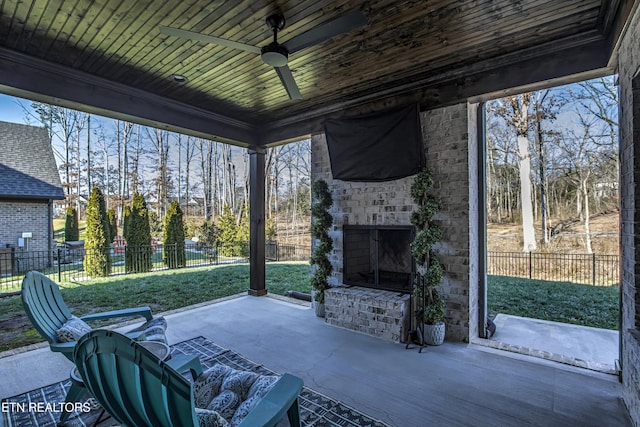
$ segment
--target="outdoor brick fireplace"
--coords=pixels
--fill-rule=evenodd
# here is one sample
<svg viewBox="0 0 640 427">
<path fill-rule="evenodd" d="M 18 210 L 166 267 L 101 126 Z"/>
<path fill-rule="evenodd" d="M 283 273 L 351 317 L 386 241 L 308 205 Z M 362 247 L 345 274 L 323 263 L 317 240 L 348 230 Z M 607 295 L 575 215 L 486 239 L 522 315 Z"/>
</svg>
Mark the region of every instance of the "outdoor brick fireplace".
<svg viewBox="0 0 640 427">
<path fill-rule="evenodd" d="M 326 319 L 327 323 L 397 342 L 405 342 L 410 328 L 409 309 L 412 275 L 415 269 L 409 246 L 413 238 L 414 232 L 413 226 L 343 225 L 343 281 L 346 286 L 328 290 L 325 295 Z"/>
<path fill-rule="evenodd" d="M 410 249 L 410 244 L 413 238 L 414 231 L 412 226 L 370 226 L 364 225 L 356 226 L 344 225 L 343 230 L 343 280 L 345 284 L 350 285 L 408 293 L 411 289 L 412 274 L 414 270 L 414 264 Z"/>
<path fill-rule="evenodd" d="M 396 342 L 405 342 L 409 328 L 409 305 L 411 286 L 411 274 L 415 269 L 409 246 L 414 234 L 414 228 L 410 223 L 410 215 L 414 208 L 409 192 L 413 177 L 381 182 L 349 182 L 331 179 L 330 165 L 324 134 L 313 138 L 313 174 L 320 174 L 329 184 L 334 204 L 331 210 L 333 226 L 330 232 L 334 248 L 329 257 L 335 270 L 329 281 L 334 288 L 325 292 L 325 319 L 328 324 L 353 330 Z"/>
<path fill-rule="evenodd" d="M 333 179 L 326 138 L 324 133 L 312 135 L 312 180 L 323 179 L 329 184 L 333 202 L 330 212 L 334 219 L 330 234 L 334 248 L 329 257 L 334 270 L 328 281 L 334 288 L 325 292 L 326 323 L 335 325 L 397 342 L 405 339 L 411 314 L 409 309 L 410 283 L 407 278 L 416 269 L 407 254 L 414 231 L 409 218 L 416 207 L 410 197 L 410 190 L 414 177 L 375 182 L 351 182 Z M 470 334 L 477 336 L 477 292 L 468 285 L 477 281 L 477 263 L 470 263 L 470 256 L 476 252 L 477 236 L 470 234 L 470 226 L 476 215 L 475 201 L 471 203 L 470 194 L 477 194 L 475 187 L 471 188 L 470 179 L 476 175 L 476 151 L 469 151 L 469 147 L 475 147 L 476 136 L 471 130 L 475 122 L 474 111 L 465 103 L 420 113 L 427 165 L 433 173 L 436 184 L 434 189 L 442 204 L 442 208 L 436 219 L 443 231 L 444 239 L 437 249 L 439 258 L 445 271 L 441 289 L 447 305 L 445 317 L 447 341 L 468 341 Z M 405 247 L 405 253 L 395 246 L 393 262 L 381 247 L 380 243 Z M 352 251 L 359 252 L 358 256 L 350 257 Z"/>
</svg>

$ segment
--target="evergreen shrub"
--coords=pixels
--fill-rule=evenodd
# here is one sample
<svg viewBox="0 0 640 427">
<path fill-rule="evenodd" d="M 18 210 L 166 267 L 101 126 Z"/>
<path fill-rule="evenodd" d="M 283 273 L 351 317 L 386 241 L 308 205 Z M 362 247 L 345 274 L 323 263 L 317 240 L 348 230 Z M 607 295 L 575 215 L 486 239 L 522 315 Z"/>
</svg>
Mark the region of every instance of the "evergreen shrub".
<svg viewBox="0 0 640 427">
<path fill-rule="evenodd" d="M 86 232 L 86 237 L 84 247 L 86 251 L 83 263 L 86 274 L 92 277 L 105 277 L 109 275 L 111 266 L 110 253 L 110 241 L 108 220 L 106 214 L 104 198 L 102 193 L 98 187 L 94 187 L 90 195 L 87 205 Z"/>
<path fill-rule="evenodd" d="M 185 254 L 185 237 L 184 230 L 183 213 L 178 201 L 172 201 L 168 209 L 164 228 L 163 245 L 164 249 L 163 254 L 163 262 L 170 268 L 177 268 L 184 267 L 186 263 Z"/>
<path fill-rule="evenodd" d="M 69 206 L 66 210 L 65 233 L 65 241 L 79 241 L 79 233 L 78 216 L 76 208 L 73 206 Z"/>
<path fill-rule="evenodd" d="M 129 212 L 125 208 L 124 235 L 126 241 L 125 262 L 126 271 L 130 273 L 138 273 L 151 271 L 152 265 L 152 255 L 151 236 L 148 212 L 144 196 L 136 192 L 133 197 L 131 206 Z"/>
</svg>

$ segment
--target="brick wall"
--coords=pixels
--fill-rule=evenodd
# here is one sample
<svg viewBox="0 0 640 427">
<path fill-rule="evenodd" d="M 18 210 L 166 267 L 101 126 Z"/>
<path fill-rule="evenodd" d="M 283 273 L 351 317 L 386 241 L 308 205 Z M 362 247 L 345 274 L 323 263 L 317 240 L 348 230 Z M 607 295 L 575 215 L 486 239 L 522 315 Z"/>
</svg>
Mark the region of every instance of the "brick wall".
<svg viewBox="0 0 640 427">
<path fill-rule="evenodd" d="M 434 194 L 441 199 L 442 209 L 434 218 L 442 230 L 444 236 L 442 242 L 434 248 L 444 269 L 444 277 L 441 291 L 446 301 L 446 340 L 465 341 L 469 340 L 470 312 L 469 290 L 470 286 L 470 247 L 471 243 L 470 226 L 470 176 L 476 169 L 475 164 L 469 161 L 469 146 L 475 146 L 475 140 L 469 140 L 469 125 L 475 126 L 475 122 L 469 124 L 469 111 L 472 107 L 466 103 L 424 112 L 421 114 L 427 162 L 427 166 L 433 173 L 435 183 Z"/>
<path fill-rule="evenodd" d="M 640 301 L 640 296 L 637 292 L 637 284 L 640 280 L 640 270 L 638 262 L 640 258 L 640 208 L 635 197 L 640 195 L 636 188 L 640 185 L 640 46 L 640 9 L 637 9 L 631 23 L 624 36 L 618 52 L 620 99 L 620 190 L 621 212 L 621 234 L 620 239 L 622 263 L 621 270 L 622 302 L 622 330 L 623 397 L 635 425 L 640 425 L 640 325 L 638 305 Z"/>
<path fill-rule="evenodd" d="M 376 290 L 361 287 L 345 288 L 331 288 L 325 292 L 326 322 L 332 325 L 356 331 L 398 343 L 406 341 L 409 328 L 409 294 L 400 295 L 396 292 Z"/>
<path fill-rule="evenodd" d="M 447 302 L 446 319 L 448 340 L 465 341 L 469 338 L 470 313 L 469 306 L 469 284 L 472 277 L 469 259 L 473 236 L 470 230 L 470 193 L 470 180 L 476 169 L 473 150 L 469 150 L 470 144 L 475 145 L 475 139 L 470 139 L 469 131 L 471 106 L 465 103 L 421 113 L 422 130 L 428 167 L 433 171 L 436 184 L 434 194 L 442 200 L 442 210 L 435 219 L 444 231 L 444 241 L 436 248 L 446 273 L 441 288 Z M 332 192 L 334 204 L 331 210 L 334 220 L 330 235 L 335 243 L 330 258 L 335 270 L 329 281 L 333 285 L 341 285 L 343 281 L 342 258 L 343 238 L 342 225 L 410 225 L 410 214 L 415 208 L 409 193 L 413 177 L 378 183 L 346 182 L 332 179 L 325 134 L 319 134 L 312 137 L 312 180 L 321 178 L 327 181 Z"/>
<path fill-rule="evenodd" d="M 342 229 L 343 225 L 410 225 L 410 215 L 414 207 L 409 194 L 410 186 L 412 182 L 412 177 L 380 183 L 348 182 L 332 179 L 326 138 L 324 134 L 312 135 L 312 180 L 323 179 L 328 183 L 333 196 L 333 206 L 330 211 L 334 220 L 330 235 L 333 239 L 334 249 L 330 255 L 330 259 L 334 267 L 334 272 L 328 281 L 333 285 L 343 284 L 342 254 L 343 246 L 343 236 Z"/>
<path fill-rule="evenodd" d="M 32 232 L 33 237 L 29 242 L 29 249 L 33 251 L 45 251 L 50 249 L 48 246 L 53 237 L 47 235 L 52 229 L 52 223 L 50 228 L 49 210 L 47 202 L 12 202 L 0 201 L 0 243 L 4 245 L 8 243 L 16 247 L 18 243 L 18 238 L 22 237 L 22 232 Z"/>
</svg>

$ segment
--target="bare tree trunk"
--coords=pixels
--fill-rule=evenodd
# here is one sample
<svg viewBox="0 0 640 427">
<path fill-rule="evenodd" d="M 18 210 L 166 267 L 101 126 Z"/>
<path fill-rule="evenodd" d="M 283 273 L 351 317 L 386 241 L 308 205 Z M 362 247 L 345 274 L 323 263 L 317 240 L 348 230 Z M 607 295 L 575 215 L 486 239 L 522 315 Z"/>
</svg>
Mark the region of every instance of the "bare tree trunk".
<svg viewBox="0 0 640 427">
<path fill-rule="evenodd" d="M 78 121 L 76 119 L 76 202 L 76 211 L 78 215 L 79 219 L 81 215 L 80 190 L 81 187 L 80 182 L 81 161 L 80 150 L 80 139 L 81 127 Z"/>
<path fill-rule="evenodd" d="M 266 214 L 267 218 L 273 218 L 272 203 L 272 184 L 273 180 L 271 175 L 272 171 L 274 152 L 274 148 L 272 147 L 267 149 L 266 153 L 265 170 L 265 192 L 266 210 Z"/>
<path fill-rule="evenodd" d="M 528 141 L 528 111 L 531 98 L 530 94 L 518 95 L 519 111 L 516 111 L 517 126 L 516 127 L 519 159 L 518 157 L 518 163 L 520 179 L 520 194 L 522 219 L 523 237 L 523 252 L 535 251 L 536 247 L 533 213 L 533 209 L 531 195 L 531 165 Z"/>
<path fill-rule="evenodd" d="M 205 220 L 209 221 L 213 219 L 213 215 L 214 213 L 212 181 L 214 177 L 213 164 L 213 157 L 214 144 L 217 145 L 217 143 L 210 141 L 209 142 L 206 162 L 207 166 L 207 199 L 208 203 L 207 210 L 205 213 Z"/>
<path fill-rule="evenodd" d="M 222 176 L 221 181 L 222 188 L 221 189 L 221 209 L 225 205 L 229 204 L 228 201 L 228 189 L 229 181 L 227 163 L 227 152 L 228 148 L 224 143 L 221 147 L 221 155 L 220 164 Z"/>
<path fill-rule="evenodd" d="M 131 159 L 132 164 L 131 175 L 131 192 L 134 193 L 139 192 L 140 178 L 140 172 L 139 167 L 141 151 L 142 151 L 141 138 L 141 126 L 138 125 L 137 128 L 135 149 L 133 152 L 133 156 Z"/>
<path fill-rule="evenodd" d="M 133 123 L 124 122 L 123 125 L 123 187 L 123 195 L 122 193 L 124 199 L 129 199 L 130 195 L 130 184 L 129 159 L 129 143 L 132 137 L 133 131 Z"/>
<path fill-rule="evenodd" d="M 584 223 L 585 237 L 586 247 L 587 253 L 592 253 L 592 248 L 590 232 L 590 219 L 588 189 L 588 181 L 590 172 L 587 172 L 587 176 L 581 180 L 581 188 L 583 196 L 584 214 Z"/>
<path fill-rule="evenodd" d="M 221 150 L 220 144 L 216 143 L 214 147 L 213 160 L 213 165 L 212 165 L 214 173 L 213 176 L 213 189 L 215 196 L 215 203 L 214 216 L 222 215 L 223 199 L 223 183 L 221 180 L 221 176 L 220 171 L 222 167 Z"/>
<path fill-rule="evenodd" d="M 245 173 L 243 189 L 243 197 L 244 201 L 243 203 L 243 207 L 249 205 L 250 178 L 250 174 L 249 157 L 248 152 L 246 149 L 243 155 L 244 169 Z"/>
<path fill-rule="evenodd" d="M 297 219 L 298 209 L 298 195 L 299 185 L 298 178 L 299 180 L 300 162 L 301 153 L 300 151 L 301 145 L 297 144 L 296 148 L 295 163 L 296 172 L 294 180 L 293 208 L 292 224 L 293 228 L 293 232 L 296 237 L 296 244 L 300 244 L 299 238 L 300 238 L 299 234 L 295 232 L 296 230 L 298 218 Z"/>
<path fill-rule="evenodd" d="M 199 139 L 201 165 L 201 170 L 203 181 L 203 195 L 204 213 L 205 221 L 209 221 L 211 219 L 213 210 L 212 199 L 212 181 L 213 177 L 212 168 L 212 159 L 215 142 L 209 140 Z"/>
<path fill-rule="evenodd" d="M 487 149 L 487 172 L 486 179 L 487 191 L 488 199 L 486 204 L 487 208 L 487 213 L 486 218 L 491 221 L 494 209 L 493 206 L 495 198 L 495 188 L 493 184 L 494 179 L 495 169 L 493 155 L 493 151 L 490 146 Z M 491 145 L 491 141 L 492 140 L 488 139 L 489 145 Z"/>
<path fill-rule="evenodd" d="M 168 180 L 168 172 L 167 168 L 168 163 L 169 141 L 169 135 L 167 131 L 156 129 L 152 133 L 147 130 L 147 131 L 157 153 L 157 168 L 156 189 L 158 202 L 157 211 L 159 217 L 164 219 L 168 205 L 168 189 L 169 185 Z"/>
<path fill-rule="evenodd" d="M 546 181 L 545 160 L 543 132 L 542 129 L 542 122 L 539 111 L 539 103 L 535 103 L 537 120 L 536 121 L 537 126 L 536 130 L 537 132 L 539 173 L 540 187 L 541 225 L 542 233 L 542 241 L 546 246 L 549 242 L 549 237 L 547 221 L 548 217 L 547 206 Z M 549 92 L 547 91 L 541 101 L 542 103 Z"/>
<path fill-rule="evenodd" d="M 116 122 L 116 135 L 117 157 L 118 178 L 117 187 L 117 217 L 121 219 L 120 222 L 122 222 L 124 218 L 123 212 L 124 208 L 123 206 L 122 189 L 122 142 L 120 136 L 120 122 L 118 119 Z"/>
<path fill-rule="evenodd" d="M 583 212 L 583 208 L 582 191 L 577 191 L 576 194 L 576 214 L 579 218 L 580 222 L 584 220 Z"/>
<path fill-rule="evenodd" d="M 518 138 L 519 154 L 520 152 L 519 168 L 521 184 L 520 188 L 523 234 L 523 251 L 528 252 L 532 251 L 536 249 L 536 243 L 532 207 L 531 192 L 530 161 L 528 149 L 528 142 L 527 138 L 519 135 Z"/>
<path fill-rule="evenodd" d="M 103 176 L 103 184 L 105 188 L 105 194 L 106 208 L 109 209 L 110 207 L 110 181 L 109 177 L 110 173 L 109 168 L 110 168 L 108 146 L 105 140 L 104 152 L 105 162 L 105 172 Z M 117 222 L 121 222 L 120 218 L 117 218 L 120 220 Z"/>
<path fill-rule="evenodd" d="M 235 194 L 236 188 L 236 175 L 235 166 L 232 162 L 232 155 L 231 148 L 225 144 L 223 145 L 224 161 L 226 177 L 226 183 L 225 181 L 226 191 L 225 204 L 231 207 L 232 212 L 236 212 L 237 207 Z"/>
<path fill-rule="evenodd" d="M 205 141 L 200 137 L 198 140 L 199 145 L 200 157 L 200 165 L 203 187 L 203 206 L 205 221 L 208 220 L 207 215 L 208 202 L 207 199 L 207 184 L 206 180 L 207 175 L 206 168 L 206 157 L 205 153 L 206 153 Z"/>
<path fill-rule="evenodd" d="M 279 181 L 280 171 L 279 173 L 280 164 L 279 166 L 280 160 L 280 151 L 278 148 L 278 153 L 276 154 L 275 163 L 275 174 L 274 191 L 275 195 L 274 204 L 274 210 L 277 214 L 279 211 L 279 194 L 280 188 Z"/>
<path fill-rule="evenodd" d="M 191 164 L 195 151 L 195 145 L 193 142 L 192 137 L 187 137 L 186 145 L 185 162 L 185 196 L 186 200 L 185 213 L 188 217 L 190 213 L 189 209 L 190 199 L 190 182 Z"/>
<path fill-rule="evenodd" d="M 92 173 L 91 160 L 91 116 L 92 115 L 88 114 L 87 119 L 87 173 L 86 177 L 88 192 L 89 195 L 92 189 L 91 186 L 91 177 Z"/>
</svg>

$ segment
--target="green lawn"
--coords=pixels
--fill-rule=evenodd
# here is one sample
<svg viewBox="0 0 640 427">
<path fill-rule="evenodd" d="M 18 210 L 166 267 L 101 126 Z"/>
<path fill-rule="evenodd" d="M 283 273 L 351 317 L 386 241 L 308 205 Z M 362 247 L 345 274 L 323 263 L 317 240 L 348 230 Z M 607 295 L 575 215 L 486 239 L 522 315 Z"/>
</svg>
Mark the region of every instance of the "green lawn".
<svg viewBox="0 0 640 427">
<path fill-rule="evenodd" d="M 596 286 L 577 284 L 569 282 L 557 282 L 517 278 L 501 276 L 488 276 L 488 303 L 489 315 L 493 317 L 500 313 L 560 322 L 617 330 L 618 326 L 619 296 L 618 286 Z"/>
<path fill-rule="evenodd" d="M 73 313 L 78 316 L 90 313 L 146 305 L 150 306 L 154 314 L 247 291 L 249 287 L 249 265 L 243 265 L 222 265 L 199 268 L 171 270 L 142 274 L 119 276 L 88 281 L 81 284 L 65 282 L 60 284 L 62 296 Z M 31 344 L 42 340 L 30 324 L 23 310 L 19 296 L 0 299 L 0 351 Z M 290 289 L 310 293 L 310 265 L 306 262 L 267 263 L 266 270 L 266 285 L 269 293 L 283 295 Z"/>
<path fill-rule="evenodd" d="M 64 282 L 60 284 L 63 297 L 75 315 L 81 316 L 88 313 L 146 305 L 150 305 L 154 314 L 247 291 L 249 287 L 249 265 L 239 264 L 161 271 L 144 274 L 118 276 L 79 283 Z M 618 308 L 618 286 L 598 287 L 562 282 L 553 282 L 496 276 L 489 276 L 488 304 L 490 317 L 501 313 L 617 330 Z M 6 350 L 41 341 L 40 337 L 31 326 L 23 310 L 18 296 L 0 299 L 0 351 Z M 266 270 L 266 286 L 270 293 L 283 295 L 289 290 L 310 292 L 310 265 L 306 262 L 267 263 Z"/>
</svg>

